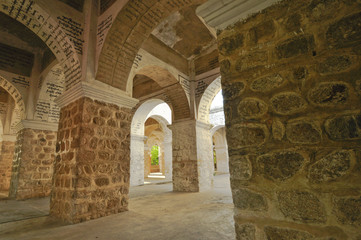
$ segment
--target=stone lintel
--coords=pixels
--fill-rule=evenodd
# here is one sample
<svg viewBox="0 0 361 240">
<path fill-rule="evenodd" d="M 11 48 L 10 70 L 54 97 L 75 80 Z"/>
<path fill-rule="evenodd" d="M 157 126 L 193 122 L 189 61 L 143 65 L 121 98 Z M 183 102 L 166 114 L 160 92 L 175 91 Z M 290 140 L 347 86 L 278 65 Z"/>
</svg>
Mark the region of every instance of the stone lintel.
<svg viewBox="0 0 361 240">
<path fill-rule="evenodd" d="M 204 128 L 205 129 L 209 130 L 213 127 L 212 126 L 211 124 L 196 120 L 192 119 L 188 119 L 186 120 L 182 120 L 174 121 L 171 125 L 167 125 L 167 126 L 169 129 L 173 129 L 179 127 L 183 125 L 187 125 L 191 123 L 196 125 L 196 127 Z"/>
<path fill-rule="evenodd" d="M 227 0 L 223 1 L 215 0 L 210 0 L 205 3 L 199 6 L 196 11 L 197 15 L 203 18 L 206 23 L 211 27 L 221 30 L 241 20 L 245 19 L 251 15 L 255 13 L 259 12 L 268 7 L 280 1 L 281 0 Z"/>
<path fill-rule="evenodd" d="M 58 131 L 58 123 L 52 123 L 39 121 L 33 120 L 22 120 L 15 126 L 15 130 L 18 132 L 23 129 L 27 128 L 41 130 L 56 131 L 54 132 Z"/>
<path fill-rule="evenodd" d="M 140 101 L 136 99 L 129 96 L 123 91 L 115 88 L 103 83 L 96 81 L 90 82 L 82 82 L 77 84 L 70 89 L 63 93 L 62 95 L 55 99 L 55 101 L 60 108 L 64 107 L 77 100 L 83 97 L 86 97 L 108 103 L 117 105 L 121 107 L 130 108 L 136 107 L 135 106 Z"/>
</svg>

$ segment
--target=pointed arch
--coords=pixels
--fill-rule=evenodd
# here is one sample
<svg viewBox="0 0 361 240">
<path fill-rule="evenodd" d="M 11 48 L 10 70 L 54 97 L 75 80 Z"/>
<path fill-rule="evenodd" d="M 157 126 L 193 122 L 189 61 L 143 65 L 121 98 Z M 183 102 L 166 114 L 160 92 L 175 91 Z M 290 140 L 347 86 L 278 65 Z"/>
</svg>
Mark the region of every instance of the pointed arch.
<svg viewBox="0 0 361 240">
<path fill-rule="evenodd" d="M 18 21 L 35 33 L 49 48 L 53 53 L 64 70 L 66 81 L 66 89 L 70 88 L 82 80 L 82 78 L 80 61 L 73 45 L 62 28 L 55 19 L 54 19 L 43 9 L 33 1 L 29 0 L 16 1 L 8 0 L 2 0 L 1 2 L 0 11 Z"/>
<path fill-rule="evenodd" d="M 19 91 L 11 82 L 4 78 L 5 77 L 0 76 L 0 87 L 4 88 L 10 95 L 14 100 L 16 105 L 17 105 L 19 113 L 19 118 L 21 119 L 25 119 L 26 113 L 25 103 L 24 102 L 23 97 Z"/>
<path fill-rule="evenodd" d="M 209 123 L 209 121 L 210 107 L 214 98 L 222 88 L 221 87 L 221 77 L 218 77 L 207 87 L 201 98 L 200 102 L 198 106 L 198 120 L 207 123 Z"/>
</svg>

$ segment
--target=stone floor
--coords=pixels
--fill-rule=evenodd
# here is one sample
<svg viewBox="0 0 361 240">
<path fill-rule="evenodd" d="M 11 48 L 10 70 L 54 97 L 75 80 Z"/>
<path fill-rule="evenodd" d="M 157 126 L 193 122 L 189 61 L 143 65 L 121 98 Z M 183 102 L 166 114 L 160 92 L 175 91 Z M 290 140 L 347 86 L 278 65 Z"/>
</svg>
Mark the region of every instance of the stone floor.
<svg viewBox="0 0 361 240">
<path fill-rule="evenodd" d="M 83 239 L 110 240 L 114 239 L 129 240 L 140 240 L 144 239 L 151 240 L 178 240 L 182 239 L 191 240 L 210 240 L 235 239 L 233 216 L 233 207 L 229 182 L 229 175 L 217 175 L 215 179 L 214 188 L 210 191 L 199 193 L 181 193 L 173 192 L 171 183 L 145 185 L 131 188 L 129 211 L 74 225 L 65 225 L 47 216 L 41 216 L 24 220 L 10 221 L 0 224 L 0 239 L 10 240 L 15 239 L 30 240 L 67 240 L 79 240 Z M 42 209 L 47 208 L 49 199 L 45 198 L 30 203 L 27 201 L 9 202 L 0 201 L 0 219 L 6 218 L 11 213 L 15 213 L 13 206 L 19 205 L 18 210 L 21 212 L 25 205 L 32 206 Z M 12 208 L 7 207 L 13 204 Z"/>
</svg>

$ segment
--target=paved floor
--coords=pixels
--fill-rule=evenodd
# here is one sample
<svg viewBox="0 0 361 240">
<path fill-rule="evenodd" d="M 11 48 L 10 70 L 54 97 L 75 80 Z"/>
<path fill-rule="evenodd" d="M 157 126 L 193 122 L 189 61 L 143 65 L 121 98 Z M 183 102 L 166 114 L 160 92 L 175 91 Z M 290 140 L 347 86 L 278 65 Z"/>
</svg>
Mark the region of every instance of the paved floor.
<svg viewBox="0 0 361 240">
<path fill-rule="evenodd" d="M 233 217 L 233 207 L 229 182 L 229 175 L 217 175 L 215 179 L 214 189 L 200 193 L 179 193 L 173 192 L 171 183 L 139 186 L 131 188 L 129 210 L 130 211 L 74 225 L 65 225 L 47 216 L 40 217 L 0 224 L 0 239 L 13 240 L 11 239 L 22 240 L 86 240 L 90 239 L 99 240 L 146 240 L 210 240 L 235 239 Z M 46 200 L 41 199 L 43 206 L 47 207 Z M 7 206 L 1 201 L 0 210 Z M 19 201 L 18 204 L 25 204 L 29 201 Z M 0 218 L 4 218 L 3 211 L 0 211 Z"/>
</svg>

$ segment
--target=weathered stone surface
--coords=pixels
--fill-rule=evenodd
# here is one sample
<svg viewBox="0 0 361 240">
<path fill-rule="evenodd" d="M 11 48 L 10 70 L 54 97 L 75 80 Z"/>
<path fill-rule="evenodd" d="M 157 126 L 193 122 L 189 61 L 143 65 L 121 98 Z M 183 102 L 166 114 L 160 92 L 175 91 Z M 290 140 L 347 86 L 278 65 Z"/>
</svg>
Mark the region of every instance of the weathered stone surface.
<svg viewBox="0 0 361 240">
<path fill-rule="evenodd" d="M 331 47 L 340 48 L 348 47 L 361 42 L 361 30 L 360 26 L 361 22 L 361 12 L 345 17 L 331 25 L 328 29 L 326 35 L 328 42 Z"/>
<path fill-rule="evenodd" d="M 265 92 L 273 90 L 281 86 L 284 82 L 284 80 L 281 75 L 277 74 L 273 75 L 271 75 L 266 77 L 255 80 L 251 83 L 250 87 L 253 91 L 260 92 Z"/>
<path fill-rule="evenodd" d="M 276 152 L 262 155 L 257 158 L 258 165 L 259 163 L 260 170 L 264 177 L 272 180 L 276 180 L 283 181 L 290 178 L 296 174 L 301 168 L 305 160 L 305 159 L 300 153 L 290 150 L 286 151 Z"/>
<path fill-rule="evenodd" d="M 263 101 L 259 99 L 253 98 L 245 98 L 239 103 L 238 108 L 238 112 L 241 118 L 248 119 L 261 117 L 267 112 L 268 108 L 267 104 Z"/>
<path fill-rule="evenodd" d="M 326 212 L 323 205 L 317 197 L 313 194 L 309 192 L 303 191 L 283 191 L 278 194 L 278 200 L 280 209 L 284 216 L 291 219 L 305 223 L 322 223 L 326 222 Z"/>
<path fill-rule="evenodd" d="M 294 80 L 299 81 L 306 79 L 308 72 L 307 68 L 303 67 L 299 67 L 294 69 L 293 70 L 293 74 Z"/>
<path fill-rule="evenodd" d="M 309 240 L 307 239 L 313 240 L 314 238 L 315 237 L 311 234 L 303 231 L 299 231 L 294 229 L 281 228 L 269 226 L 266 226 L 264 229 L 266 236 L 268 240 Z"/>
<path fill-rule="evenodd" d="M 291 39 L 285 41 L 276 46 L 276 52 L 278 56 L 278 58 L 288 58 L 297 56 L 303 54 L 307 54 L 313 50 L 314 46 L 314 40 L 313 36 L 298 36 Z"/>
<path fill-rule="evenodd" d="M 15 142 L 5 141 L 1 142 L 0 143 L 0 191 L 4 192 L 9 191 L 10 185 L 11 176 L 13 160 L 15 144 Z"/>
<path fill-rule="evenodd" d="M 293 92 L 284 92 L 276 95 L 271 98 L 271 103 L 273 108 L 275 112 L 284 115 L 288 115 L 300 112 L 301 111 L 306 107 L 306 103 L 304 99 L 298 94 Z"/>
<path fill-rule="evenodd" d="M 233 156 L 229 158 L 230 170 L 231 177 L 232 179 L 241 180 L 249 180 L 252 176 L 252 165 L 250 161 L 247 156 Z"/>
<path fill-rule="evenodd" d="M 325 125 L 325 129 L 330 139 L 337 141 L 347 140 L 351 140 L 360 139 L 361 137 L 361 114 L 357 114 L 359 115 L 345 115 L 332 118 L 326 120 Z"/>
<path fill-rule="evenodd" d="M 246 52 L 239 56 L 238 57 L 235 64 L 235 71 L 240 72 L 252 69 L 257 67 L 266 65 L 268 60 L 268 52 L 266 51 L 262 51 L 258 51 Z"/>
<path fill-rule="evenodd" d="M 348 225 L 352 225 L 359 228 L 361 225 L 361 197 L 357 198 L 354 198 L 351 197 L 347 198 L 341 198 L 336 200 L 335 203 L 335 210 L 338 221 L 342 224 Z"/>
<path fill-rule="evenodd" d="M 319 65 L 319 69 L 320 73 L 326 74 L 340 72 L 350 67 L 352 63 L 350 58 L 347 56 L 334 56 L 327 58 L 324 62 Z"/>
<path fill-rule="evenodd" d="M 266 38 L 267 41 L 267 38 L 271 38 L 273 37 L 275 33 L 275 29 L 274 22 L 271 20 L 263 22 L 262 23 L 250 29 L 249 33 L 251 41 L 255 43 Z"/>
<path fill-rule="evenodd" d="M 229 72 L 231 65 L 229 60 L 222 60 L 224 61 L 220 62 L 220 70 L 223 75 L 227 74 Z"/>
<path fill-rule="evenodd" d="M 321 131 L 319 127 L 318 127 L 316 123 L 308 120 L 294 120 L 296 121 L 291 121 L 287 123 L 286 130 L 286 134 L 289 141 L 293 143 L 308 144 L 312 144 L 319 143 L 321 140 Z"/>
<path fill-rule="evenodd" d="M 55 140 L 56 132 L 26 128 L 18 132 L 17 140 L 15 147 L 14 160 L 12 168 L 11 184 L 10 191 L 10 196 L 17 199 L 24 199 L 49 196 L 52 189 L 51 187 L 52 181 L 55 150 L 56 141 Z M 47 139 L 43 138 L 48 135 Z M 53 140 L 46 140 L 48 139 L 55 139 Z"/>
<path fill-rule="evenodd" d="M 299 31 L 299 30 L 301 26 L 301 22 L 302 18 L 300 14 L 296 13 L 287 18 L 287 20 L 285 24 L 285 29 L 290 32 L 295 32 Z"/>
<path fill-rule="evenodd" d="M 314 88 L 310 90 L 309 95 L 309 100 L 313 103 L 317 105 L 324 106 L 330 106 L 344 104 L 346 103 L 349 97 L 349 90 L 348 86 L 344 83 L 340 82 L 325 82 L 320 84 Z"/>
<path fill-rule="evenodd" d="M 268 134 L 268 130 L 265 125 L 261 124 L 235 124 L 230 132 L 227 128 L 227 140 L 229 144 L 229 148 L 234 149 L 242 147 L 253 146 L 258 146 L 264 143 L 268 137 L 269 133 Z"/>
<path fill-rule="evenodd" d="M 237 224 L 237 223 L 235 224 L 236 234 L 237 240 L 255 240 L 255 232 L 256 230 L 254 225 L 250 224 Z"/>
<path fill-rule="evenodd" d="M 330 181 L 333 181 L 342 176 L 346 174 L 350 168 L 352 155 L 351 151 L 345 150 L 341 150 L 339 151 L 335 151 L 326 156 L 322 158 L 310 167 L 308 177 L 311 182 L 318 183 Z"/>
<path fill-rule="evenodd" d="M 268 205 L 266 199 L 261 195 L 257 193 L 250 191 L 246 189 L 235 189 L 232 191 L 234 206 L 243 210 L 260 211 L 264 211 L 268 209 Z"/>
<path fill-rule="evenodd" d="M 277 140 L 282 140 L 282 137 L 283 139 L 285 133 L 285 129 L 284 125 L 280 120 L 276 119 L 274 121 L 273 119 L 272 126 L 272 134 L 274 139 Z"/>
<path fill-rule="evenodd" d="M 245 88 L 245 83 L 243 82 L 236 82 L 234 83 L 229 83 L 224 85 L 222 93 L 225 100 L 231 100 L 240 96 L 243 92 Z"/>
<path fill-rule="evenodd" d="M 218 49 L 220 54 L 223 55 L 229 55 L 234 51 L 240 47 L 242 47 L 244 42 L 244 36 L 241 34 L 234 34 L 234 35 L 224 38 L 219 42 Z"/>
</svg>

